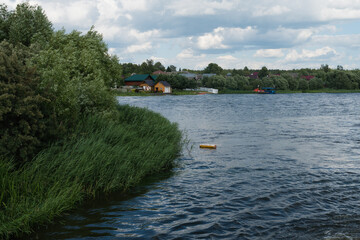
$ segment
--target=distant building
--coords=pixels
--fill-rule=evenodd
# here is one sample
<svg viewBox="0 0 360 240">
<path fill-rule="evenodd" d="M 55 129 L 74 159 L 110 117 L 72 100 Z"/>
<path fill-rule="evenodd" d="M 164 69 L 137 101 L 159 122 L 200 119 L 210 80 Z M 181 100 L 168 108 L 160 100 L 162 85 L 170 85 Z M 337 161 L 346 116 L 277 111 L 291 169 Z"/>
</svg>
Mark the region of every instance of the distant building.
<svg viewBox="0 0 360 240">
<path fill-rule="evenodd" d="M 185 72 L 183 73 L 178 74 L 182 76 L 183 76 L 189 79 L 197 79 L 197 75 L 192 73 Z"/>
<path fill-rule="evenodd" d="M 172 92 L 171 87 L 171 85 L 166 81 L 161 81 L 157 83 L 156 83 L 154 87 L 154 90 L 155 92 L 170 93 Z"/>
<path fill-rule="evenodd" d="M 145 80 L 151 80 L 155 81 L 157 78 L 157 76 L 156 75 L 144 74 L 135 74 L 129 77 L 124 80 L 126 86 L 139 86 L 145 82 Z"/>
<path fill-rule="evenodd" d="M 258 74 L 259 76 L 259 72 L 254 72 L 252 73 L 248 76 L 248 77 L 252 79 L 258 79 L 259 78 Z"/>
<path fill-rule="evenodd" d="M 152 80 L 146 80 L 139 86 L 142 87 L 144 91 L 150 92 L 154 91 L 155 82 Z"/>
<path fill-rule="evenodd" d="M 152 75 L 159 75 L 164 74 L 166 75 L 169 74 L 163 71 L 159 70 L 154 72 L 153 71 Z"/>
<path fill-rule="evenodd" d="M 311 75 L 305 75 L 307 76 L 302 76 L 300 77 L 308 81 L 312 79 L 313 78 L 315 78 L 315 76 Z"/>
<path fill-rule="evenodd" d="M 214 73 L 204 73 L 206 74 L 202 74 L 202 79 L 206 77 L 211 78 L 209 77 L 216 76 L 216 74 Z"/>
</svg>

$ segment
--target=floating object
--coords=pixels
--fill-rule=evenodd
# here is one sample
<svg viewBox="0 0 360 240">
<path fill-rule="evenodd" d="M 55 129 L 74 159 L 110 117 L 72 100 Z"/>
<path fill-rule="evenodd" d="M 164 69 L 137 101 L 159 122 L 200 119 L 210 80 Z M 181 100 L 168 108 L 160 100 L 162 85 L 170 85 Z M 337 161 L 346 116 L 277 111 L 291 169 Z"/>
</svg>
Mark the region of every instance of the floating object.
<svg viewBox="0 0 360 240">
<path fill-rule="evenodd" d="M 200 148 L 203 148 L 216 149 L 216 145 L 214 144 L 200 144 Z"/>
<path fill-rule="evenodd" d="M 261 89 L 258 88 L 254 89 L 254 92 L 261 94 L 275 94 L 276 92 L 275 88 L 267 87 L 265 87 Z"/>
</svg>

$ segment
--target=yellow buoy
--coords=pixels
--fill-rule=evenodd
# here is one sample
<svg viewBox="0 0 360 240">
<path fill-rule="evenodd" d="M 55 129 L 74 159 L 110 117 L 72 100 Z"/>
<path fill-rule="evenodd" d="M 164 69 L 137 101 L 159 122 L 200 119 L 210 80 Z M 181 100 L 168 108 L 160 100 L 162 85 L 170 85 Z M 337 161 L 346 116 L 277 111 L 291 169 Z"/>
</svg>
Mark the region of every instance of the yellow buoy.
<svg viewBox="0 0 360 240">
<path fill-rule="evenodd" d="M 200 148 L 205 148 L 216 149 L 216 145 L 212 144 L 200 144 Z"/>
</svg>

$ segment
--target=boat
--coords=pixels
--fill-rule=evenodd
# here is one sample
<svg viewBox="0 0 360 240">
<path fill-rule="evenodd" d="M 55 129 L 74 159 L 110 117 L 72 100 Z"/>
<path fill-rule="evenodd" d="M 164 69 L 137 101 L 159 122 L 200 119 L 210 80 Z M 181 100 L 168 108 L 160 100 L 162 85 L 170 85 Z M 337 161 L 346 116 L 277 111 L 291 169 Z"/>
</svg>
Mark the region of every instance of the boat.
<svg viewBox="0 0 360 240">
<path fill-rule="evenodd" d="M 275 88 L 269 87 L 264 87 L 260 89 L 258 88 L 254 89 L 254 92 L 261 94 L 275 94 L 276 92 Z"/>
</svg>

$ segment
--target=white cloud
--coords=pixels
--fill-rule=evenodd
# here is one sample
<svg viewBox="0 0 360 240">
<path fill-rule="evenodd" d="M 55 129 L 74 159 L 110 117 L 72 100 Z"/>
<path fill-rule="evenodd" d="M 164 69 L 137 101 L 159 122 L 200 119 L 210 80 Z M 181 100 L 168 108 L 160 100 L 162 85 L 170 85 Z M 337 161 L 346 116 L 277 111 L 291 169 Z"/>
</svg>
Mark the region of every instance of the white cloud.
<svg viewBox="0 0 360 240">
<path fill-rule="evenodd" d="M 149 52 L 152 48 L 152 46 L 150 42 L 146 42 L 146 43 L 135 45 L 131 45 L 126 48 L 126 52 L 129 53 L 140 53 Z"/>
<path fill-rule="evenodd" d="M 269 7 L 258 8 L 255 12 L 254 10 L 253 14 L 255 17 L 268 16 L 272 16 L 281 15 L 290 11 L 289 7 L 277 5 L 275 6 L 269 8 Z"/>
<path fill-rule="evenodd" d="M 206 0 L 185 0 L 181 1 L 168 1 L 166 2 L 165 9 L 169 10 L 174 13 L 175 16 L 189 16 L 210 15 L 214 15 L 220 10 L 225 10 L 229 11 L 234 8 L 234 3 L 231 1 L 223 0 L 219 2 L 220 1 Z"/>
<path fill-rule="evenodd" d="M 238 59 L 231 55 L 224 55 L 226 56 L 221 56 L 217 57 L 217 59 L 227 61 L 237 61 Z"/>
<path fill-rule="evenodd" d="M 336 50 L 333 49 L 329 47 L 322 47 L 324 48 L 317 49 L 313 51 L 309 50 L 303 49 L 301 53 L 299 53 L 295 50 L 290 51 L 287 55 L 285 59 L 285 60 L 290 61 L 296 61 L 316 59 L 320 59 L 332 57 L 336 56 L 337 54 Z"/>
<path fill-rule="evenodd" d="M 201 50 L 214 49 L 224 49 L 228 48 L 227 46 L 222 43 L 222 42 L 224 39 L 223 35 L 222 37 L 222 33 L 224 30 L 224 28 L 216 28 L 213 33 L 209 33 L 202 36 L 198 37 L 197 41 L 197 45 Z"/>
<path fill-rule="evenodd" d="M 254 55 L 256 57 L 274 58 L 279 58 L 284 56 L 282 49 L 258 49 Z"/>
</svg>

